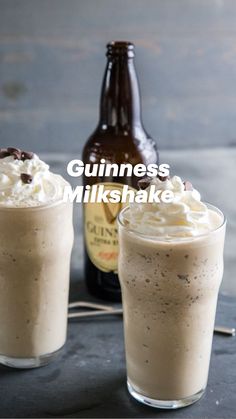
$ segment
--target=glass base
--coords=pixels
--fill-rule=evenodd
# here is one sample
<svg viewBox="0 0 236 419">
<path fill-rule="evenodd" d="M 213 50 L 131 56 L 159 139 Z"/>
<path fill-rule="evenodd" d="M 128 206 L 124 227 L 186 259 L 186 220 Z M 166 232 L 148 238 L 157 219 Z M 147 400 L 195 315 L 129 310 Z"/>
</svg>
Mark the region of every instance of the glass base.
<svg viewBox="0 0 236 419">
<path fill-rule="evenodd" d="M 55 359 L 60 352 L 62 348 L 58 349 L 60 350 L 55 351 L 52 353 L 44 355 L 37 357 L 27 358 L 23 358 L 9 357 L 4 355 L 0 355 L 0 364 L 2 364 L 8 367 L 16 368 L 21 369 L 25 369 L 36 368 L 44 366 L 48 364 Z"/>
<path fill-rule="evenodd" d="M 128 390 L 132 397 L 138 401 L 142 403 L 151 407 L 163 409 L 176 409 L 188 406 L 198 401 L 202 396 L 204 394 L 205 388 L 193 395 L 179 400 L 159 400 L 150 398 L 141 394 L 136 391 L 130 383 L 128 380 L 127 383 Z"/>
</svg>

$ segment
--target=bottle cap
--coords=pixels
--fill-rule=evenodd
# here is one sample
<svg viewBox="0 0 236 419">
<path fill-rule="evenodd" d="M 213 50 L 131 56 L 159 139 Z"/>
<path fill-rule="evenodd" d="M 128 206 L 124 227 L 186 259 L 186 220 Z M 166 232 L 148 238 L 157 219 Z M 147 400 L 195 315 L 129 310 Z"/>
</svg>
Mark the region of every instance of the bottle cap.
<svg viewBox="0 0 236 419">
<path fill-rule="evenodd" d="M 112 41 L 107 44 L 107 56 L 126 56 L 129 58 L 133 58 L 134 56 L 134 44 L 130 42 L 126 41 Z"/>
</svg>

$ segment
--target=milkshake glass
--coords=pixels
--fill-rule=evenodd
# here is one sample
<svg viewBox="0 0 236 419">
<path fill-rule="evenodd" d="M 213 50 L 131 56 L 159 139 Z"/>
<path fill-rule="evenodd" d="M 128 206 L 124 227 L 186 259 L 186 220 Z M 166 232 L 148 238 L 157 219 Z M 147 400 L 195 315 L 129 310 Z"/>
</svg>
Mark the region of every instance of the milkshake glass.
<svg viewBox="0 0 236 419">
<path fill-rule="evenodd" d="M 137 231 L 137 226 L 132 226 L 130 215 L 132 209 L 126 208 L 119 214 L 119 276 L 122 292 L 128 388 L 131 395 L 140 402 L 159 408 L 177 408 L 186 406 L 198 400 L 204 392 L 207 382 L 218 293 L 223 273 L 223 253 L 225 230 L 225 221 L 222 213 L 215 207 L 203 203 L 214 227 L 207 232 L 192 236 L 178 235 L 178 228 L 182 231 L 178 220 L 175 227 L 173 236 L 160 236 Z"/>
<path fill-rule="evenodd" d="M 62 187 L 66 183 L 63 178 L 53 174 L 47 170 L 43 163 L 34 157 L 27 162 L 21 160 L 17 161 L 12 161 L 10 156 L 0 161 L 1 168 L 6 177 L 0 179 L 0 299 L 0 363 L 17 368 L 29 368 L 38 367 L 46 364 L 52 360 L 63 346 L 66 339 L 70 261 L 73 242 L 72 203 L 63 203 L 61 197 Z M 32 180 L 28 185 L 18 180 L 18 172 L 23 170 L 32 173 Z"/>
</svg>

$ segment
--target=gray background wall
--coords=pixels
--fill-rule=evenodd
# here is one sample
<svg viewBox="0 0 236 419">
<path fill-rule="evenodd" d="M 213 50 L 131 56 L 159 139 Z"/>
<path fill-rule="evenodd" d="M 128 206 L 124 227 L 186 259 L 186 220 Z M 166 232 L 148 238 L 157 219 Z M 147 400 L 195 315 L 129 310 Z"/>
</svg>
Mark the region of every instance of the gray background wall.
<svg viewBox="0 0 236 419">
<path fill-rule="evenodd" d="M 126 39 L 136 43 L 136 64 L 141 85 L 144 120 L 149 132 L 159 140 L 160 148 L 236 146 L 236 0 L 43 0 L 0 0 L 0 142 L 2 146 L 11 144 L 40 151 L 79 151 L 86 138 L 96 125 L 101 82 L 105 64 L 105 44 L 111 39 Z"/>
</svg>

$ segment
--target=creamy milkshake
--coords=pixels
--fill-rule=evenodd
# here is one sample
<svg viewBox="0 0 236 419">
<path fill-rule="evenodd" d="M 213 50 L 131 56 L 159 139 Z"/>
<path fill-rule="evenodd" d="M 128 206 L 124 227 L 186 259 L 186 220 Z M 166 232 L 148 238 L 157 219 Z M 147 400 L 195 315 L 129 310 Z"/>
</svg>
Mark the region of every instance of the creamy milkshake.
<svg viewBox="0 0 236 419">
<path fill-rule="evenodd" d="M 217 298 L 223 272 L 223 252 L 225 229 L 224 217 L 220 211 L 214 207 L 202 203 L 198 192 L 187 185 L 184 185 L 179 177 L 175 176 L 162 182 L 158 179 L 153 180 L 158 189 L 171 189 L 174 193 L 174 202 L 167 204 L 135 204 L 121 212 L 119 219 L 119 243 L 120 247 L 119 266 L 119 276 L 121 284 L 124 313 L 124 324 L 128 385 L 129 392 L 138 400 L 155 407 L 174 408 L 185 406 L 198 400 L 204 392 L 207 382 Z"/>
<path fill-rule="evenodd" d="M 13 367 L 26 368 L 41 366 L 49 362 L 64 344 L 66 339 L 70 259 L 73 241 L 72 210 L 72 203 L 62 203 L 63 190 L 66 182 L 61 176 L 51 173 L 48 166 L 32 153 L 25 153 L 13 148 L 5 150 L 0 150 L 0 363 Z"/>
</svg>

